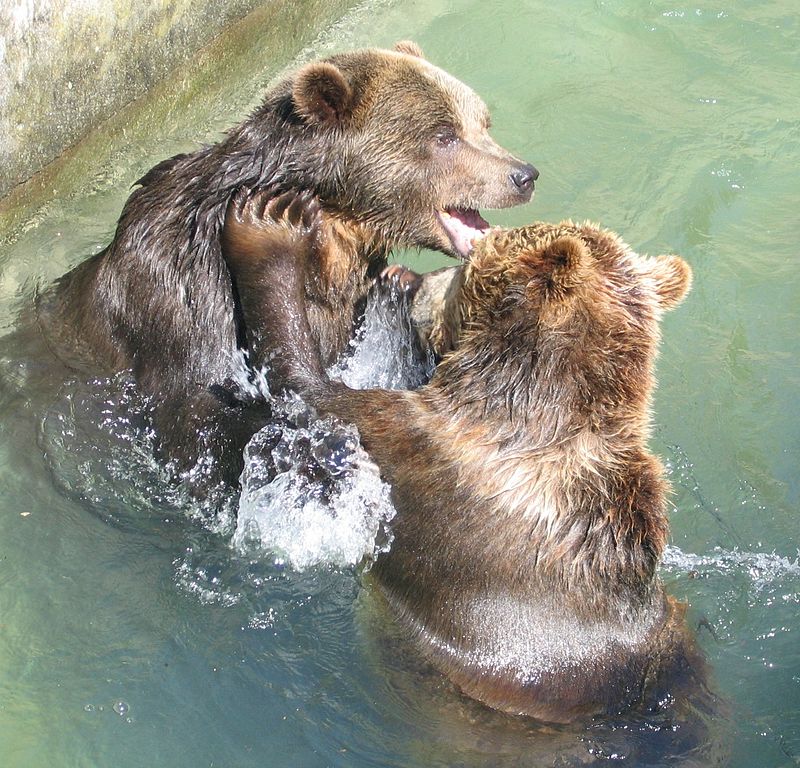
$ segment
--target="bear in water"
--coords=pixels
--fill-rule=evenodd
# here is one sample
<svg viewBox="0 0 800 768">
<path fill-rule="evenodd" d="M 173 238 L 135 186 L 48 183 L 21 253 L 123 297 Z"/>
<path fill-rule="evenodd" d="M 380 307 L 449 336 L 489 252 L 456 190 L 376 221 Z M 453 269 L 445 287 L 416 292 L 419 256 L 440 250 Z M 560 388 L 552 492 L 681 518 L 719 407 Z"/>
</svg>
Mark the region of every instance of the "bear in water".
<svg viewBox="0 0 800 768">
<path fill-rule="evenodd" d="M 647 449 L 660 317 L 682 300 L 691 285 L 691 268 L 678 256 L 641 257 L 609 230 L 565 222 L 491 231 L 480 241 L 448 291 L 447 317 L 457 319 L 455 350 L 445 355 L 429 384 L 414 391 L 352 390 L 326 377 L 305 317 L 296 316 L 294 345 L 275 349 L 276 361 L 289 369 L 304 398 L 321 412 L 358 426 L 362 443 L 391 485 L 396 510 L 391 550 L 377 558 L 370 572 L 396 614 L 431 661 L 469 695 L 499 710 L 559 723 L 633 708 L 650 709 L 704 685 L 704 662 L 685 623 L 683 606 L 666 594 L 656 570 L 667 539 L 667 486 L 662 465 Z M 288 198 L 271 204 L 242 198 L 230 226 L 247 231 L 249 244 L 276 228 L 303 242 L 324 238 L 326 225 L 314 201 Z"/>
<path fill-rule="evenodd" d="M 499 147 L 488 135 L 489 115 L 484 103 L 470 88 L 425 60 L 416 44 L 403 41 L 393 51 L 373 49 L 344 53 L 302 66 L 268 92 L 261 107 L 217 143 L 162 162 L 146 174 L 125 204 L 110 246 L 70 271 L 38 302 L 38 325 L 44 329 L 48 347 L 70 366 L 93 376 L 130 369 L 140 389 L 151 399 L 160 454 L 200 493 L 222 480 L 235 485 L 242 468 L 242 446 L 270 417 L 264 401 L 245 398 L 236 383 L 243 350 L 252 369 L 264 365 L 263 340 L 253 329 L 268 327 L 271 339 L 290 337 L 286 324 L 295 310 L 307 316 L 316 354 L 326 366 L 335 360 L 350 339 L 355 314 L 392 248 L 402 246 L 434 248 L 456 257 L 466 257 L 474 238 L 488 227 L 477 208 L 501 208 L 529 201 L 538 172 Z M 312 191 L 331 223 L 324 249 L 281 255 L 304 264 L 306 280 L 302 291 L 292 294 L 293 307 L 269 268 L 271 253 L 286 246 L 281 235 L 254 255 L 242 241 L 231 252 L 247 258 L 231 259 L 226 256 L 224 222 L 228 204 L 240 189 Z M 269 385 L 279 389 L 286 384 L 274 367 Z"/>
</svg>

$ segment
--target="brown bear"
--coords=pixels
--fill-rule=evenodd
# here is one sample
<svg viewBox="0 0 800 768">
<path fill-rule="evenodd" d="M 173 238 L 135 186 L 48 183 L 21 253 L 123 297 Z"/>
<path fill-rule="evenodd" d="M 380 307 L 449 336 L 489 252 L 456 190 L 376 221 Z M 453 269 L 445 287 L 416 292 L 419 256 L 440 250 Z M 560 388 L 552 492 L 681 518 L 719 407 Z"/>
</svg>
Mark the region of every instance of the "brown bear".
<svg viewBox="0 0 800 768">
<path fill-rule="evenodd" d="M 252 293 L 275 278 L 261 273 L 263 261 L 229 263 L 222 248 L 226 208 L 238 190 L 310 190 L 319 201 L 331 224 L 325 252 L 308 254 L 305 289 L 291 297 L 308 317 L 316 355 L 327 365 L 337 358 L 351 335 L 354 316 L 372 281 L 385 265 L 388 252 L 396 246 L 428 247 L 459 257 L 467 256 L 474 237 L 487 227 L 477 208 L 501 208 L 529 201 L 538 172 L 499 147 L 488 135 L 489 113 L 473 90 L 425 60 L 416 44 L 404 41 L 392 51 L 372 49 L 341 54 L 303 66 L 269 91 L 261 107 L 217 143 L 167 160 L 149 170 L 125 204 L 111 245 L 64 276 L 39 303 L 40 320 L 52 347 L 66 362 L 95 374 L 131 369 L 141 389 L 153 399 L 155 425 L 162 453 L 186 477 L 202 485 L 222 479 L 235 484 L 241 469 L 243 445 L 268 417 L 266 404 L 243 397 L 234 383 L 243 350 L 253 368 L 266 362 L 253 328 L 267 324 L 279 338 L 293 311 L 277 283 L 270 286 L 273 304 Z M 199 476 L 187 471 L 210 453 L 210 471 Z M 279 388 L 287 384 L 274 373 L 269 385 Z M 266 244 L 260 258 L 283 243 Z"/>
<path fill-rule="evenodd" d="M 396 511 L 390 552 L 379 556 L 370 571 L 392 608 L 430 660 L 470 696 L 500 710 L 560 723 L 635 707 L 652 708 L 702 682 L 703 663 L 684 620 L 684 607 L 667 595 L 655 571 L 667 539 L 666 482 L 660 461 L 646 450 L 661 314 L 679 303 L 691 285 L 690 267 L 678 256 L 640 257 L 614 234 L 592 225 L 563 222 L 492 231 L 479 242 L 451 292 L 449 315 L 460 318 L 455 350 L 445 356 L 429 384 L 414 391 L 352 390 L 325 377 L 319 357 L 314 362 L 307 318 L 295 317 L 296 345 L 274 351 L 313 407 L 358 426 L 362 442 L 391 486 Z M 229 225 L 247 233 L 250 245 L 275 229 L 301 242 L 325 238 L 326 224 L 312 202 L 288 199 L 270 204 L 241 198 Z"/>
</svg>

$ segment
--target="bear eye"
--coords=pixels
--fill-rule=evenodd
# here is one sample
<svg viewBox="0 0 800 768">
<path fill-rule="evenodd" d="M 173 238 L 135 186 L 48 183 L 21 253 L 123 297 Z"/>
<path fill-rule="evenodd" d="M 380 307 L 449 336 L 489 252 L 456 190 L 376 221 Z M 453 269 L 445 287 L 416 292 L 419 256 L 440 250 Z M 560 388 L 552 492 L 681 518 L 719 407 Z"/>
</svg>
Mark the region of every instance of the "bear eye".
<svg viewBox="0 0 800 768">
<path fill-rule="evenodd" d="M 438 146 L 443 147 L 448 147 L 459 141 L 459 138 L 454 127 L 449 125 L 443 125 L 438 128 L 435 133 L 435 141 Z"/>
</svg>

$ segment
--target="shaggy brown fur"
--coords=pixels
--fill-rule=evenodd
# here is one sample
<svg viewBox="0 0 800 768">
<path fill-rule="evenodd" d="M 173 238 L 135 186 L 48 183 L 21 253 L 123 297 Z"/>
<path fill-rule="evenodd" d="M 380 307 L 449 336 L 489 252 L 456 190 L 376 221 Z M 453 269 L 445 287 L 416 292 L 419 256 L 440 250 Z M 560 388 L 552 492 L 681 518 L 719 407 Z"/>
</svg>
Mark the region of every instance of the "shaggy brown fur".
<svg viewBox="0 0 800 768">
<path fill-rule="evenodd" d="M 684 621 L 682 607 L 666 595 L 655 570 L 667 538 L 666 487 L 660 462 L 646 450 L 660 315 L 680 302 L 690 285 L 690 268 L 677 256 L 642 258 L 611 233 L 594 226 L 563 223 L 493 231 L 476 249 L 451 295 L 461 319 L 457 347 L 440 364 L 430 384 L 413 392 L 353 391 L 320 375 L 321 367 L 308 364 L 309 346 L 299 331 L 297 351 L 279 352 L 302 362 L 295 378 L 306 383 L 304 395 L 320 409 L 357 425 L 364 445 L 391 484 L 396 511 L 391 551 L 377 559 L 372 572 L 388 600 L 428 656 L 468 694 L 498 709 L 561 722 L 635 706 L 648 707 L 700 680 L 702 665 Z M 261 222 L 260 227 L 288 226 L 281 222 Z M 323 227 L 308 220 L 308 230 Z"/>
<path fill-rule="evenodd" d="M 280 335 L 279 323 L 289 316 L 250 292 L 267 286 L 270 278 L 257 274 L 269 252 L 287 245 L 282 235 L 271 244 L 261 238 L 259 254 L 250 263 L 229 260 L 222 243 L 227 206 L 239 190 L 312 191 L 325 211 L 331 232 L 325 250 L 291 254 L 291 260 L 308 262 L 308 285 L 293 297 L 309 320 L 316 355 L 329 365 L 347 343 L 358 306 L 394 246 L 431 247 L 455 256 L 464 256 L 470 239 L 453 235 L 453 220 L 479 221 L 472 209 L 512 206 L 530 200 L 537 171 L 504 151 L 488 137 L 488 109 L 471 89 L 423 59 L 418 46 L 403 42 L 395 51 L 368 50 L 345 53 L 307 64 L 268 92 L 262 106 L 218 143 L 165 161 L 146 173 L 124 207 L 111 245 L 66 275 L 40 304 L 41 322 L 62 357 L 98 373 L 130 368 L 144 391 L 154 399 L 156 426 L 164 455 L 185 472 L 210 451 L 218 476 L 235 483 L 241 469 L 241 447 L 268 415 L 265 405 L 241 403 L 230 381 L 236 368 L 236 349 L 245 349 L 253 367 L 266 362 L 255 341 L 265 325 Z M 290 383 L 273 374 L 269 384 L 278 389 Z M 275 301 L 280 294 L 279 284 L 268 291 Z"/>
</svg>

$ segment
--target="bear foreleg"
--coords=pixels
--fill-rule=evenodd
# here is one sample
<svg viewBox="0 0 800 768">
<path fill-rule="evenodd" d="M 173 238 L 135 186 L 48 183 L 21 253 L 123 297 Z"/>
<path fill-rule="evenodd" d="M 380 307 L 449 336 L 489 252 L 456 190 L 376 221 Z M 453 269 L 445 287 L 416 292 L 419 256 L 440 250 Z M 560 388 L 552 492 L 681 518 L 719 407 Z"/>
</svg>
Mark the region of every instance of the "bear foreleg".
<svg viewBox="0 0 800 768">
<path fill-rule="evenodd" d="M 300 390 L 310 380 L 317 380 L 323 375 L 318 342 L 313 336 L 306 312 L 306 284 L 309 260 L 316 258 L 322 245 L 320 205 L 309 193 L 285 193 L 273 198 L 269 189 L 255 194 L 243 189 L 229 204 L 222 236 L 222 251 L 231 274 L 238 305 L 239 321 L 247 347 L 249 363 L 254 368 L 269 366 L 269 383 L 274 390 L 289 389 Z"/>
</svg>

